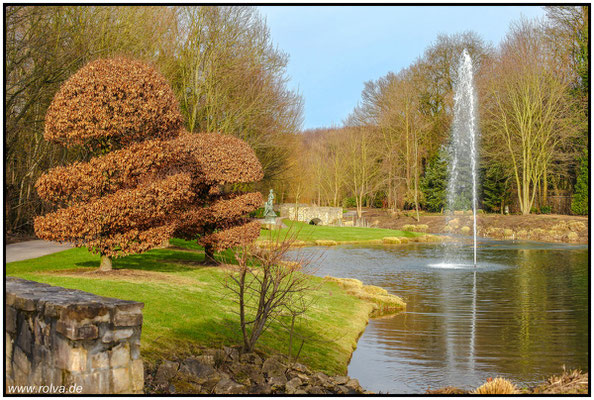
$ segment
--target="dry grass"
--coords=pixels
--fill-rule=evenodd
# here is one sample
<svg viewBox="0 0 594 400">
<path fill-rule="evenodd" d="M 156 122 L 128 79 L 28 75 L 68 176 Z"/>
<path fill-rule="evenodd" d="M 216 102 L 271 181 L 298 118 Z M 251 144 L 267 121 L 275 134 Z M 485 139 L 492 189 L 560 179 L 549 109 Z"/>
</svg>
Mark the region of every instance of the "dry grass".
<svg viewBox="0 0 594 400">
<path fill-rule="evenodd" d="M 575 232 L 571 231 L 573 232 L 569 232 L 567 235 L 568 240 L 574 242 L 572 241 L 577 241 L 579 239 L 579 235 Z"/>
<path fill-rule="evenodd" d="M 579 221 L 571 221 L 567 224 L 569 225 L 569 229 L 574 232 L 580 232 L 587 229 L 586 225 L 583 222 Z"/>
<path fill-rule="evenodd" d="M 589 378 L 588 373 L 583 373 L 579 370 L 573 370 L 568 373 L 563 366 L 563 371 L 561 375 L 553 376 L 547 379 L 547 381 L 532 389 L 531 393 L 538 394 L 588 394 L 588 386 Z"/>
<path fill-rule="evenodd" d="M 473 394 L 518 394 L 519 392 L 518 388 L 514 384 L 508 380 L 500 377 L 496 377 L 495 379 L 489 380 L 470 393 Z"/>
<path fill-rule="evenodd" d="M 360 281 L 356 279 L 346 278 L 337 278 L 329 276 L 325 276 L 324 280 L 336 283 L 347 291 L 347 293 L 361 299 L 373 304 L 374 308 L 371 315 L 372 317 L 376 317 L 401 311 L 406 307 L 406 304 L 400 297 L 390 294 L 383 288 L 371 285 L 365 285 Z"/>
<path fill-rule="evenodd" d="M 384 244 L 400 244 L 401 242 L 399 238 L 395 237 L 384 237 L 382 240 Z"/>
<path fill-rule="evenodd" d="M 428 389 L 425 394 L 439 394 L 443 395 L 452 394 L 486 394 L 497 395 L 512 394 L 559 395 L 565 394 L 574 395 L 581 395 L 588 394 L 588 384 L 589 380 L 588 373 L 583 373 L 579 370 L 567 371 L 563 366 L 563 371 L 560 375 L 556 375 L 549 378 L 544 382 L 535 387 L 518 389 L 512 382 L 503 378 L 488 379 L 486 383 L 473 391 L 469 392 L 452 386 L 448 386 L 434 390 Z"/>
<path fill-rule="evenodd" d="M 456 387 L 451 386 L 447 386 L 445 387 L 433 390 L 429 389 L 426 390 L 426 394 L 430 394 L 451 395 L 464 394 L 468 394 L 468 392 Z"/>
<path fill-rule="evenodd" d="M 460 224 L 460 219 L 458 218 L 454 218 L 447 222 L 447 226 L 449 226 L 453 228 L 457 228 Z"/>
<path fill-rule="evenodd" d="M 47 275 L 65 277 L 72 277 L 90 279 L 119 281 L 135 283 L 141 281 L 151 283 L 166 283 L 176 285 L 206 286 L 207 284 L 191 277 L 177 274 L 133 269 L 114 269 L 110 271 L 100 271 L 96 268 L 77 268 L 71 269 L 39 272 L 43 275 Z M 182 263 L 181 260 L 175 262 Z M 204 265 L 199 266 L 204 267 Z"/>
<path fill-rule="evenodd" d="M 357 288 L 361 288 L 364 284 L 359 280 L 351 278 L 338 278 L 330 276 L 326 276 L 325 275 L 324 280 L 337 283 L 340 286 L 346 289 Z"/>
<path fill-rule="evenodd" d="M 338 242 L 334 240 L 327 240 L 319 239 L 314 241 L 317 246 L 334 246 L 338 244 Z"/>
<path fill-rule="evenodd" d="M 415 225 L 409 224 L 407 224 L 403 226 L 402 229 L 406 231 L 417 232 L 425 232 L 429 229 L 428 225 L 424 224 L 419 224 Z"/>
<path fill-rule="evenodd" d="M 418 232 L 426 232 L 428 229 L 429 228 L 428 225 L 424 224 L 417 224 L 415 228 L 415 231 Z"/>
<path fill-rule="evenodd" d="M 516 237 L 519 239 L 527 239 L 529 236 L 528 230 L 522 229 L 518 231 L 517 230 Z"/>
</svg>

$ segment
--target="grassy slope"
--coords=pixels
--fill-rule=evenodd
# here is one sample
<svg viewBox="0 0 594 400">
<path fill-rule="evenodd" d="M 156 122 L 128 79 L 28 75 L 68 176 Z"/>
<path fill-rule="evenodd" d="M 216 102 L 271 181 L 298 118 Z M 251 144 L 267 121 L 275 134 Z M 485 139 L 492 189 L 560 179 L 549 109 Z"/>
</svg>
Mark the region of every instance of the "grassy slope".
<svg viewBox="0 0 594 400">
<path fill-rule="evenodd" d="M 282 240 L 287 234 L 296 235 L 296 239 L 306 241 L 324 240 L 347 241 L 365 241 L 381 239 L 385 237 L 413 237 L 423 235 L 422 233 L 411 232 L 398 230 L 375 228 L 345 227 L 325 226 L 310 225 L 303 222 L 284 220 L 284 222 L 287 227 L 277 231 L 262 231 L 259 239 L 268 240 L 275 240 L 278 234 Z"/>
<path fill-rule="evenodd" d="M 222 285 L 226 273 L 219 268 L 199 266 L 199 262 L 203 260 L 203 253 L 162 249 L 153 250 L 141 255 L 134 255 L 114 260 L 114 268 L 129 270 L 106 276 L 79 273 L 94 271 L 99 264 L 99 257 L 91 254 L 84 249 L 73 249 L 34 259 L 6 264 L 6 276 L 15 276 L 65 287 L 79 289 L 100 295 L 145 302 L 142 341 L 142 353 L 147 361 L 155 361 L 160 357 L 170 357 L 174 354 L 184 355 L 191 350 L 192 345 L 207 346 L 233 345 L 241 343 L 237 316 L 234 312 L 236 306 Z M 312 276 L 318 287 L 312 295 L 316 297 L 316 301 L 299 328 L 299 333 L 311 338 L 306 340 L 299 361 L 332 374 L 345 373 L 347 364 L 359 334 L 364 328 L 371 308 L 370 304 L 348 295 L 334 283 L 325 282 Z M 277 325 L 273 325 L 261 338 L 257 348 L 265 352 L 287 352 L 288 333 Z M 174 246 L 199 249 L 196 244 L 173 239 Z M 225 253 L 226 259 L 232 259 L 231 253 Z M 79 274 L 71 273 L 75 268 Z"/>
</svg>

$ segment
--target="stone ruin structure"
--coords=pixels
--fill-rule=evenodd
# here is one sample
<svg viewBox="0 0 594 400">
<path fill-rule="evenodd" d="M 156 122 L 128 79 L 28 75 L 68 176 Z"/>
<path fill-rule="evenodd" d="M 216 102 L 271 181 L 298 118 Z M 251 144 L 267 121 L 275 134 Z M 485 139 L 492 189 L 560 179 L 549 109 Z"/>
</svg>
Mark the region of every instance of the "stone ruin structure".
<svg viewBox="0 0 594 400">
<path fill-rule="evenodd" d="M 143 392 L 144 380 L 143 362 L 140 356 L 140 341 L 143 303 L 99 296 L 78 290 L 63 288 L 7 276 L 6 284 L 5 323 L 6 356 L 5 387 L 20 385 L 48 387 L 50 391 L 64 385 L 67 395 L 70 387 L 77 385 L 81 393 L 94 394 L 138 394 Z"/>
<path fill-rule="evenodd" d="M 321 207 L 304 204 L 300 204 L 284 203 L 279 206 L 281 218 L 287 218 L 291 220 L 304 222 L 316 225 L 342 225 L 343 212 L 341 207 Z"/>
</svg>

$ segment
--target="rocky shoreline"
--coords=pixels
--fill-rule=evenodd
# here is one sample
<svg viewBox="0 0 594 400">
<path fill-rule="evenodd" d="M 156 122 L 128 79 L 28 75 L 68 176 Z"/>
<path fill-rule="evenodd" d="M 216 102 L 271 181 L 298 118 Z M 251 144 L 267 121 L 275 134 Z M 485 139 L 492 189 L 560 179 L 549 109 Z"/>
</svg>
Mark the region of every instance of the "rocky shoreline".
<svg viewBox="0 0 594 400">
<path fill-rule="evenodd" d="M 372 393 L 360 387 L 358 380 L 345 376 L 329 376 L 323 372 L 315 371 L 300 363 L 287 360 L 286 356 L 278 354 L 267 357 L 261 352 L 241 354 L 239 347 L 225 347 L 221 349 L 205 348 L 198 349 L 193 356 L 168 360 L 164 359 L 157 363 L 145 365 L 145 382 L 144 393 L 149 394 L 280 394 L 297 395 L 301 394 L 322 395 L 351 395 Z M 327 277 L 323 279 L 336 283 L 350 294 L 371 304 L 369 318 L 401 311 L 407 307 L 403 300 L 376 286 L 364 285 L 359 280 L 341 278 Z"/>
<path fill-rule="evenodd" d="M 198 350 L 197 354 L 183 359 L 165 360 L 145 366 L 145 381 L 144 394 L 251 394 L 326 395 L 333 394 L 346 395 L 367 394 L 371 393 L 360 387 L 358 380 L 345 376 L 329 376 L 322 372 L 313 371 L 303 364 L 289 362 L 284 355 L 274 355 L 266 358 L 263 354 L 258 352 L 241 354 L 238 347 L 224 347 L 220 349 L 205 348 Z"/>
<path fill-rule="evenodd" d="M 236 395 L 240 394 L 251 395 L 360 395 L 373 393 L 362 388 L 357 380 L 348 376 L 329 376 L 322 372 L 311 370 L 306 366 L 297 362 L 291 364 L 285 356 L 279 354 L 267 357 L 260 352 L 240 354 L 238 347 L 225 347 L 221 349 L 205 348 L 198 350 L 196 355 L 181 359 L 163 360 L 155 364 L 145 365 L 145 377 L 144 394 L 164 395 L 169 394 Z M 533 387 L 518 387 L 507 380 L 499 378 L 489 379 L 481 386 L 473 390 L 466 390 L 450 386 L 432 390 L 428 389 L 424 394 L 437 395 L 503 394 L 588 394 L 588 373 L 564 370 L 560 375 L 550 377 L 545 381 Z"/>
<path fill-rule="evenodd" d="M 589 240 L 588 229 L 589 221 L 588 217 L 561 215 L 505 215 L 481 213 L 477 215 L 478 233 L 480 237 L 509 240 L 524 240 L 555 243 L 587 244 Z M 421 215 L 420 221 L 401 213 L 396 213 L 385 210 L 369 209 L 363 212 L 363 217 L 369 221 L 371 227 L 433 233 L 438 234 L 471 235 L 472 223 L 473 216 L 467 212 L 457 212 L 448 218 L 444 215 Z"/>
<path fill-rule="evenodd" d="M 358 240 L 341 241 L 339 240 L 323 240 L 321 239 L 308 241 L 298 240 L 293 241 L 290 243 L 290 247 L 302 247 L 323 246 L 327 247 L 341 245 L 348 245 L 352 244 L 363 245 L 394 245 L 414 243 L 440 243 L 448 239 L 446 237 L 426 233 L 420 236 L 410 237 L 384 237 L 380 239 Z M 259 247 L 267 248 L 276 246 L 276 242 L 268 240 L 259 240 L 254 243 Z"/>
</svg>

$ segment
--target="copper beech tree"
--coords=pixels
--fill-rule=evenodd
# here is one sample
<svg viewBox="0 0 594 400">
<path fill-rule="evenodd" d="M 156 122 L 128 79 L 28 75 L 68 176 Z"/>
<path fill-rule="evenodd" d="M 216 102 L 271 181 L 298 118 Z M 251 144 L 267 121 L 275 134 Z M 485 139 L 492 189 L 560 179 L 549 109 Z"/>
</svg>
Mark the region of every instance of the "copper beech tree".
<svg viewBox="0 0 594 400">
<path fill-rule="evenodd" d="M 165 78 L 152 68 L 142 63 L 122 58 L 93 61 L 66 81 L 56 95 L 46 115 L 45 139 L 66 146 L 84 146 L 96 155 L 87 162 L 79 162 L 51 169 L 37 181 L 36 186 L 41 198 L 57 206 L 57 210 L 35 219 L 35 232 L 41 239 L 70 242 L 79 247 L 85 246 L 102 256 L 100 270 L 110 270 L 112 257 L 142 252 L 163 244 L 174 235 L 197 240 L 205 246 L 208 261 L 214 261 L 214 251 L 249 242 L 259 235 L 259 225 L 243 217 L 263 203 L 260 193 L 223 193 L 225 185 L 257 181 L 262 178 L 262 168 L 253 150 L 241 139 L 212 133 L 192 134 L 184 131 L 177 101 Z"/>
</svg>

